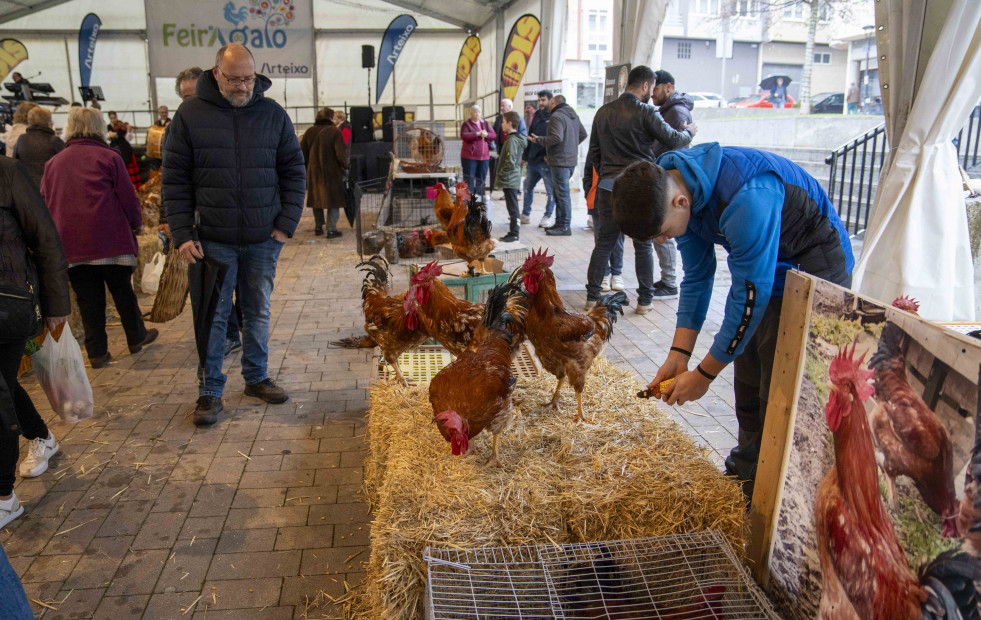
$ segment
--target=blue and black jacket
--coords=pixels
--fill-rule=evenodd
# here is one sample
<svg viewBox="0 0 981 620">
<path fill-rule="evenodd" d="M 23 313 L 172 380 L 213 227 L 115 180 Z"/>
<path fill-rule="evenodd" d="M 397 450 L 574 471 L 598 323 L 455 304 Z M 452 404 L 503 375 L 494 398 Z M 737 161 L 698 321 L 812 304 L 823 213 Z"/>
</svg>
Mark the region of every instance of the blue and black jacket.
<svg viewBox="0 0 981 620">
<path fill-rule="evenodd" d="M 854 260 L 848 235 L 826 193 L 816 180 L 793 162 L 768 152 L 742 147 L 723 147 L 716 143 L 707 143 L 685 150 L 667 152 L 656 162 L 666 169 L 679 171 L 693 197 L 687 233 L 677 239 L 684 267 L 677 318 L 677 327 L 701 330 L 712 294 L 716 261 L 714 245 L 721 245 L 727 250 L 732 283 L 726 303 L 724 321 L 709 351 L 715 359 L 727 364 L 740 354 L 761 320 L 770 298 L 782 296 L 786 271 L 795 268 L 841 285 L 849 286 Z"/>
</svg>

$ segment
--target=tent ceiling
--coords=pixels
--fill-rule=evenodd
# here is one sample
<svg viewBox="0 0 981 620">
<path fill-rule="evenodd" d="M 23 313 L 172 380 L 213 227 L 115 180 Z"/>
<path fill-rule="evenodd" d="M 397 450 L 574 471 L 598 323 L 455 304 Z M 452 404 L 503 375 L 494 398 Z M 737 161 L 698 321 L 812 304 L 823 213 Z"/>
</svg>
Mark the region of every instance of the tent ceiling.
<svg viewBox="0 0 981 620">
<path fill-rule="evenodd" d="M 35 13 L 39 11 L 59 5 L 70 0 L 0 0 L 0 23 L 4 23 Z"/>
<path fill-rule="evenodd" d="M 385 0 L 387 3 L 444 21 L 470 31 L 475 31 L 493 19 L 497 10 L 504 10 L 517 0 Z"/>
</svg>

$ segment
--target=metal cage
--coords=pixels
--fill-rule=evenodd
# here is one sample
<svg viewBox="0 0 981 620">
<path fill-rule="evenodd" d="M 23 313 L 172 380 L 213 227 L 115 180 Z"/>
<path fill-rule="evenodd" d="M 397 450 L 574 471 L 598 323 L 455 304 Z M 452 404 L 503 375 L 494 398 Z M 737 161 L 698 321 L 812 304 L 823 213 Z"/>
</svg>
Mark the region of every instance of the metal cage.
<svg viewBox="0 0 981 620">
<path fill-rule="evenodd" d="M 719 532 L 709 531 L 642 539 L 573 544 L 474 549 L 428 548 L 423 557 L 428 563 L 427 617 L 433 619 L 547 618 L 572 619 L 600 618 L 619 619 L 694 619 L 698 618 L 771 619 L 779 617 L 740 563 L 725 538 Z"/>
</svg>

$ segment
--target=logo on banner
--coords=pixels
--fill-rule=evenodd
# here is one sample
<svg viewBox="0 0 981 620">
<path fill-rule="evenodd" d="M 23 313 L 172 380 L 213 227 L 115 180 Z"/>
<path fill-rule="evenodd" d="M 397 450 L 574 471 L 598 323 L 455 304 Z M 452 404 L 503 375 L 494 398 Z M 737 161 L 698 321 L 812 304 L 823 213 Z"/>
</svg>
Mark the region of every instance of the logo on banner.
<svg viewBox="0 0 981 620">
<path fill-rule="evenodd" d="M 481 46 L 479 38 L 475 35 L 470 35 L 464 43 L 458 60 L 456 74 L 456 102 L 458 103 L 465 83 L 481 51 Z"/>
<path fill-rule="evenodd" d="M 26 47 L 19 40 L 13 39 L 2 39 L 0 42 L 0 81 L 6 78 L 13 68 L 28 58 L 28 53 Z"/>
<path fill-rule="evenodd" d="M 79 71 L 81 79 L 81 86 L 86 87 L 90 86 L 90 81 L 94 58 L 96 44 L 101 28 L 101 21 L 99 17 L 93 13 L 89 13 L 84 17 L 79 33 Z"/>
<path fill-rule="evenodd" d="M 501 76 L 501 89 L 503 97 L 514 100 L 531 56 L 541 32 L 541 26 L 539 20 L 531 14 L 525 14 L 517 20 L 511 30 L 505 50 L 504 59 Z"/>
<path fill-rule="evenodd" d="M 401 15 L 392 20 L 383 37 L 379 54 L 379 65 L 376 80 L 376 103 L 380 102 L 382 94 L 393 71 L 394 67 L 408 40 L 417 27 L 417 21 L 410 15 Z"/>
<path fill-rule="evenodd" d="M 621 65 L 613 65 L 606 67 L 605 74 L 603 103 L 606 104 L 619 98 L 626 89 L 631 65 L 628 63 Z"/>
</svg>

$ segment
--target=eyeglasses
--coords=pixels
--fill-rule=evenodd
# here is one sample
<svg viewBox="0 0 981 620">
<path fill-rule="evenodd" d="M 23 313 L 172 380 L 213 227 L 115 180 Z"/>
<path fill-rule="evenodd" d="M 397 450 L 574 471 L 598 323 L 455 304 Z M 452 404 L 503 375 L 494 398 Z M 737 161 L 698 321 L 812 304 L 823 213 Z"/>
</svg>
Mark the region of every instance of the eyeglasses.
<svg viewBox="0 0 981 620">
<path fill-rule="evenodd" d="M 244 78 L 232 77 L 226 74 L 218 67 L 216 67 L 221 75 L 223 76 L 230 85 L 235 86 L 244 85 L 250 87 L 255 83 L 257 77 L 253 74 L 252 76 Z"/>
</svg>

